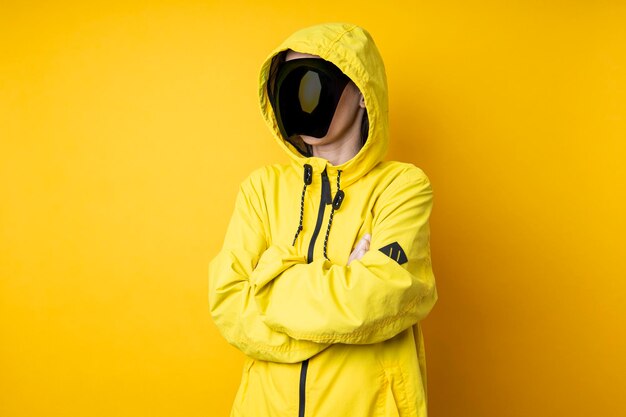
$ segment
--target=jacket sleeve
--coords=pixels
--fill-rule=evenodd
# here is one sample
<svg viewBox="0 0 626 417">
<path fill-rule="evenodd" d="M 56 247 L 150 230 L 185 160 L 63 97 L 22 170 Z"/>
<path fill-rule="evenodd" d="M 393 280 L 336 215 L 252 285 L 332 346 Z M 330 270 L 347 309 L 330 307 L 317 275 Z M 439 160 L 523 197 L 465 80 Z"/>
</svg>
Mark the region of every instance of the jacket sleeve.
<svg viewBox="0 0 626 417">
<path fill-rule="evenodd" d="M 389 339 L 427 316 L 438 298 L 430 258 L 428 222 L 432 204 L 432 191 L 428 179 L 422 171 L 415 168 L 395 180 L 381 196 L 373 220 L 370 249 L 359 261 L 354 261 L 348 266 L 334 264 L 321 257 L 309 263 L 290 246 L 271 246 L 263 253 L 251 278 L 255 299 L 264 322 L 275 331 L 286 334 L 295 339 L 324 343 L 340 343 L 357 344 L 374 343 Z M 389 245 L 393 247 L 394 251 L 380 251 Z"/>
<path fill-rule="evenodd" d="M 216 257 L 211 261 L 209 269 L 209 306 L 212 317 L 220 332 L 226 340 L 247 355 L 256 359 L 286 363 L 294 363 L 304 360 L 325 349 L 327 345 L 304 340 L 296 340 L 284 333 L 270 328 L 262 320 L 255 302 L 249 278 L 261 254 L 266 250 L 267 246 L 264 217 L 261 200 L 248 180 L 241 187 L 236 200 L 235 209 L 228 227 L 223 247 Z"/>
</svg>

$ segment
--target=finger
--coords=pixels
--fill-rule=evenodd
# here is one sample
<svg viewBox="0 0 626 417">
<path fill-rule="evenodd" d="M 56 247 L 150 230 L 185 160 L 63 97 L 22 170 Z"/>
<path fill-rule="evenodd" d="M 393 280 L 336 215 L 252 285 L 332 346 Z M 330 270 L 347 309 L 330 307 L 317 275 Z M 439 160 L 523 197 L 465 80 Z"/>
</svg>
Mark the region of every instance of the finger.
<svg viewBox="0 0 626 417">
<path fill-rule="evenodd" d="M 349 264 L 353 261 L 359 259 L 364 255 L 361 254 L 365 251 L 362 250 L 364 249 L 358 248 L 351 253 L 349 257 L 348 264 Z"/>
<path fill-rule="evenodd" d="M 368 250 L 363 249 L 361 250 L 357 253 L 356 259 L 359 260 L 364 256 L 367 251 Z"/>
<path fill-rule="evenodd" d="M 347 265 L 350 265 L 351 263 L 352 262 L 359 259 L 357 253 L 353 253 L 353 255 L 351 255 L 348 261 Z"/>
<path fill-rule="evenodd" d="M 368 233 L 362 237 L 354 248 L 348 259 L 348 266 L 354 259 L 359 259 L 369 250 L 371 235 Z"/>
<path fill-rule="evenodd" d="M 349 261 L 355 260 L 354 259 L 357 255 L 360 249 L 360 248 L 356 247 L 351 253 L 349 257 Z"/>
<path fill-rule="evenodd" d="M 356 252 L 352 252 L 348 260 L 347 265 L 350 265 L 351 262 L 355 260 L 356 254 Z"/>
<path fill-rule="evenodd" d="M 355 252 L 360 250 L 367 244 L 366 240 L 362 238 L 362 240 L 361 238 L 355 247 L 354 250 Z"/>
</svg>

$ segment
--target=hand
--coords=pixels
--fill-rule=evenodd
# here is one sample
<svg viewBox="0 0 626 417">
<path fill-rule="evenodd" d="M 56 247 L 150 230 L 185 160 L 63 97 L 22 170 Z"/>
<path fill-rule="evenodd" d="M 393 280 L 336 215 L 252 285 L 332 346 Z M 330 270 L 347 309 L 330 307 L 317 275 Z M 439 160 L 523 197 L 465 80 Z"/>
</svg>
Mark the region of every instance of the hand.
<svg viewBox="0 0 626 417">
<path fill-rule="evenodd" d="M 348 260 L 348 265 L 355 260 L 360 260 L 370 248 L 371 236 L 369 233 L 364 235 L 353 250 Z"/>
</svg>

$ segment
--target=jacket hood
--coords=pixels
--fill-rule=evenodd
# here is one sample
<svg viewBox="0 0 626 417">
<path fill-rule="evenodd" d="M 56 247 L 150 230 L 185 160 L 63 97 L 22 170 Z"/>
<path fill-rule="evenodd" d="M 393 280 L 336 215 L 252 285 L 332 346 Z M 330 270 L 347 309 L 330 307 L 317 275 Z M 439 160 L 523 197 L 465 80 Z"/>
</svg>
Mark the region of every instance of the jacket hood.
<svg viewBox="0 0 626 417">
<path fill-rule="evenodd" d="M 263 64 L 260 73 L 259 95 L 261 112 L 275 139 L 278 143 L 299 166 L 310 164 L 314 171 L 322 171 L 325 167 L 332 171 L 341 170 L 342 185 L 347 186 L 368 172 L 382 160 L 387 150 L 389 137 L 387 84 L 384 66 L 381 56 L 373 40 L 368 32 L 357 25 L 345 23 L 329 23 L 308 27 L 297 31 L 271 52 Z M 338 166 L 333 166 L 324 159 L 304 155 L 298 151 L 296 147 L 282 137 L 269 97 L 267 87 L 274 60 L 281 52 L 288 50 L 315 55 L 333 63 L 354 82 L 364 97 L 369 123 L 368 137 L 364 145 L 352 159 Z"/>
</svg>

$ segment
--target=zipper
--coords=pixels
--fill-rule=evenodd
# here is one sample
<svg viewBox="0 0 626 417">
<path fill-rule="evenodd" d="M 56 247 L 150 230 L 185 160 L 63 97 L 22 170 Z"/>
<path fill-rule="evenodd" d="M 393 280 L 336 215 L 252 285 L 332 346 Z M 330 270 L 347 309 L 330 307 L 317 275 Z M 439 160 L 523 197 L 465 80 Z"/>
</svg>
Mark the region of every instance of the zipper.
<svg viewBox="0 0 626 417">
<path fill-rule="evenodd" d="M 313 259 L 315 244 L 321 228 L 324 216 L 326 206 L 332 203 L 330 184 L 326 170 L 325 168 L 321 175 L 322 183 L 321 190 L 320 205 L 318 210 L 318 214 L 315 227 L 309 246 L 307 256 L 307 263 L 311 263 Z M 306 391 L 306 381 L 309 362 L 309 359 L 302 362 L 301 366 L 299 390 L 299 410 L 298 417 L 304 417 L 305 413 Z"/>
<path fill-rule="evenodd" d="M 321 193 L 320 206 L 319 206 L 317 219 L 315 227 L 309 246 L 307 256 L 307 263 L 311 263 L 313 260 L 314 251 L 316 240 L 320 232 L 324 216 L 326 204 L 327 205 L 332 203 L 329 178 L 325 168 L 321 175 L 322 182 Z"/>
<path fill-rule="evenodd" d="M 306 379 L 309 361 L 309 359 L 302 362 L 301 369 L 300 377 L 299 394 L 299 410 L 298 417 L 304 417 L 306 396 L 305 394 L 306 384 Z"/>
</svg>

